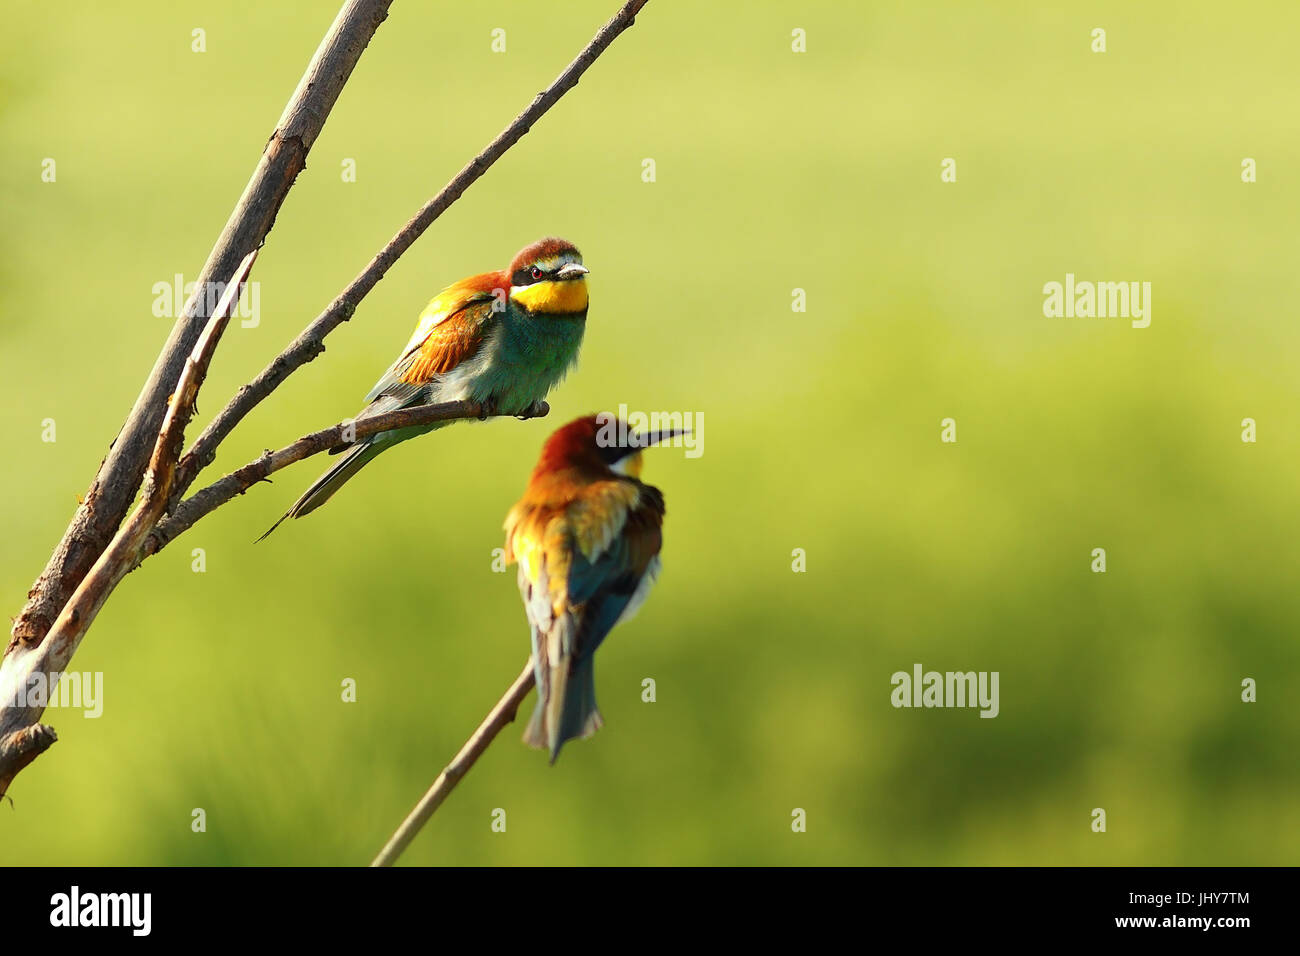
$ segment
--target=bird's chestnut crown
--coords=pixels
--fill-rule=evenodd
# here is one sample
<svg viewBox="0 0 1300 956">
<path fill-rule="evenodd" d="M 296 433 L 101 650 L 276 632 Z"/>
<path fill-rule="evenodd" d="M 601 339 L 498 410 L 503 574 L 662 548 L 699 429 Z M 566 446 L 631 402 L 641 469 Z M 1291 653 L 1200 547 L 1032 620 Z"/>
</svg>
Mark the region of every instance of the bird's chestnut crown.
<svg viewBox="0 0 1300 956">
<path fill-rule="evenodd" d="M 606 413 L 575 419 L 553 433 L 545 443 L 537 468 L 538 473 L 574 467 L 583 471 L 604 471 L 638 478 L 641 471 L 643 449 L 657 443 L 671 440 L 684 432 L 670 431 L 639 434 L 629 428 L 626 422 Z"/>
<path fill-rule="evenodd" d="M 527 246 L 516 255 L 510 266 L 511 299 L 530 313 L 561 314 L 576 314 L 585 312 L 587 305 L 587 291 L 585 277 L 589 270 L 583 265 L 581 254 L 571 242 L 557 238 L 546 238 Z"/>
</svg>

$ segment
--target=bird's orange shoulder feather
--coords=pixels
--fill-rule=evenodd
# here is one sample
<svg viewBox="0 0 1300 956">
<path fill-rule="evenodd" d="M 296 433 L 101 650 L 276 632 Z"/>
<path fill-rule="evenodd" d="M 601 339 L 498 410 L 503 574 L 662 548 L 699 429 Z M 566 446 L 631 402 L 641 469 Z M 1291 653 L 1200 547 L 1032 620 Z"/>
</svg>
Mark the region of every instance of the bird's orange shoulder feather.
<svg viewBox="0 0 1300 956">
<path fill-rule="evenodd" d="M 431 301 L 422 314 L 416 331 L 403 354 L 417 352 L 400 375 L 399 381 L 408 384 L 424 385 L 435 375 L 447 372 L 474 355 L 482 344 L 486 331 L 486 320 L 491 316 L 496 301 L 504 302 L 510 287 L 509 277 L 501 272 L 492 272 L 467 278 L 447 288 Z"/>
<path fill-rule="evenodd" d="M 512 509 L 506 520 L 506 561 L 519 561 L 527 577 L 536 585 L 545 567 L 549 589 L 558 609 L 567 601 L 567 581 L 574 558 L 580 554 L 587 562 L 595 562 L 618 541 L 618 560 L 625 565 L 623 570 L 640 576 L 660 550 L 663 512 L 662 497 L 653 489 L 623 478 L 570 484 L 563 473 L 547 476 L 551 481 L 533 481 L 523 499 Z"/>
</svg>

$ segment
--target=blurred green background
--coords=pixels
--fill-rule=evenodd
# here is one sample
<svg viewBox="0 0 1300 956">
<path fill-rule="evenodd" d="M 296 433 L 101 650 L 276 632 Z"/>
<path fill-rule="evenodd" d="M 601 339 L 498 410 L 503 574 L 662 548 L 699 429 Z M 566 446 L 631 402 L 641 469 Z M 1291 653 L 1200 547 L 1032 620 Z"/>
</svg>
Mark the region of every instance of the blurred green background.
<svg viewBox="0 0 1300 956">
<path fill-rule="evenodd" d="M 523 665 L 529 643 L 513 575 L 492 573 L 492 550 L 547 433 L 576 415 L 614 406 L 703 412 L 704 457 L 650 451 L 645 476 L 667 494 L 664 575 L 644 610 L 604 645 L 596 672 L 606 729 L 567 748 L 555 768 L 507 729 L 404 857 L 408 864 L 1292 864 L 1300 848 L 1296 628 L 1300 620 L 1296 300 L 1300 151 L 1295 4 L 763 3 L 652 3 L 573 91 L 403 258 L 344 327 L 229 439 L 208 478 L 355 412 L 434 292 L 550 233 L 575 240 L 592 270 L 592 309 L 580 369 L 552 394 L 549 420 L 461 425 L 386 454 L 321 512 L 252 544 L 322 467 L 305 462 L 219 511 L 123 582 L 75 659 L 75 669 L 105 673 L 104 716 L 48 711 L 61 741 L 18 778 L 0 815 L 0 863 L 364 864 Z M 0 437 L 6 450 L 0 596 L 15 615 L 139 389 L 170 326 L 152 315 L 153 283 L 196 274 L 337 6 L 333 3 L 75 3 L 12 10 L 0 48 Z M 201 423 L 330 301 L 405 220 L 555 76 L 617 6 L 613 0 L 551 5 L 493 0 L 465 5 L 396 3 L 334 111 L 259 260 L 261 325 L 229 330 L 200 402 Z M 1000 671 L 1001 714 L 891 708 L 889 675 L 919 662 L 928 669 Z M 1041 287 L 1065 276 L 1153 283 L 1153 321 L 1043 318 Z M 1107 548 L 1108 573 L 1089 572 L 1093 547 Z M 1241 183 L 1242 157 L 1257 159 L 1259 182 Z M 1242 678 L 1258 680 L 1258 703 L 1240 702 Z M 1108 833 L 1090 831 L 1092 808 L 1107 809 Z M 940 182 L 942 158 L 957 159 L 958 182 Z M 957 444 L 939 442 L 944 417 L 957 420 Z M 492 28 L 507 29 L 507 53 L 490 52 Z M 1090 52 L 1092 28 L 1107 29 L 1107 53 Z M 1241 442 L 1242 418 L 1258 421 L 1258 443 Z M 42 158 L 57 159 L 57 183 L 41 183 Z M 791 289 L 807 290 L 807 313 L 791 312 Z M 207 53 L 190 52 L 193 28 L 206 29 Z M 644 677 L 657 680 L 658 702 L 640 701 Z M 807 833 L 791 832 L 792 809 L 807 810 Z M 791 52 L 793 28 L 807 30 L 807 53 Z M 41 442 L 42 419 L 56 419 L 57 443 Z M 807 573 L 791 572 L 792 549 L 806 549 Z M 340 701 L 343 679 L 357 680 L 357 703 Z M 207 832 L 190 832 L 194 807 L 207 811 Z"/>
</svg>

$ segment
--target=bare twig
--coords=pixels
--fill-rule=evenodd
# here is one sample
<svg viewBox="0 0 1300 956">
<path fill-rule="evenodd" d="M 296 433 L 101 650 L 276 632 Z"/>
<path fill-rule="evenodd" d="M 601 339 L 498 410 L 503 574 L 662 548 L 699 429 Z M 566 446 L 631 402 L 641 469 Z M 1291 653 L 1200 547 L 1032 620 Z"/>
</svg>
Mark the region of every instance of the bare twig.
<svg viewBox="0 0 1300 956">
<path fill-rule="evenodd" d="M 106 599 L 134 565 L 141 543 L 163 514 L 183 442 L 183 433 L 223 329 L 245 279 L 257 256 L 256 250 L 244 257 L 187 358 L 168 404 L 162 425 L 156 438 L 140 503 L 83 579 L 39 646 L 18 645 L 0 665 L 0 759 L 7 754 L 11 764 L 0 763 L 0 794 L 5 792 L 14 775 L 55 740 L 52 729 L 42 727 L 32 730 L 46 707 L 47 695 L 29 699 L 33 676 L 43 675 L 43 686 L 53 688 Z"/>
<path fill-rule="evenodd" d="M 520 705 L 536 681 L 531 657 L 517 678 L 453 759 L 443 770 L 426 793 L 408 815 L 370 865 L 376 867 L 392 865 L 459 782 L 466 775 L 503 727 L 514 720 Z"/>
<path fill-rule="evenodd" d="M 270 451 L 227 475 L 183 501 L 155 527 L 143 544 L 137 564 L 163 548 L 201 518 L 270 475 L 294 463 L 332 448 L 344 440 L 345 431 L 358 439 L 390 429 L 463 419 L 483 419 L 497 414 L 472 401 L 454 401 L 440 404 L 415 406 L 351 422 L 344 422 L 310 434 L 277 451 Z M 501 412 L 522 419 L 543 417 L 549 413 L 549 403 L 541 401 L 518 413 Z"/>
<path fill-rule="evenodd" d="M 468 163 L 436 196 L 429 200 L 373 258 L 366 268 L 252 382 L 244 386 L 215 417 L 183 458 L 172 503 L 184 493 L 201 470 L 214 461 L 217 448 L 226 436 L 256 406 L 272 393 L 290 374 L 325 351 L 323 339 L 341 323 L 350 319 L 360 302 L 432 223 L 499 159 L 571 88 L 609 45 L 630 26 L 648 0 L 628 0 L 546 90 L 539 94 L 480 154 Z"/>
<path fill-rule="evenodd" d="M 241 259 L 263 243 L 282 204 L 350 74 L 386 14 L 392 0 L 347 0 L 323 39 L 276 126 L 256 168 L 197 279 L 195 293 L 187 303 L 134 406 L 62 538 L 28 596 L 28 601 L 13 624 L 11 648 L 19 643 L 38 645 L 67 601 L 112 538 L 136 494 L 166 410 L 166 397 L 172 390 L 197 339 L 211 304 L 205 292 L 234 271 Z M 210 123 L 217 130 L 221 116 Z"/>
<path fill-rule="evenodd" d="M 51 727 L 36 722 L 0 738 L 0 772 L 3 776 L 0 780 L 0 788 L 6 788 L 9 780 L 57 741 L 57 735 Z"/>
</svg>

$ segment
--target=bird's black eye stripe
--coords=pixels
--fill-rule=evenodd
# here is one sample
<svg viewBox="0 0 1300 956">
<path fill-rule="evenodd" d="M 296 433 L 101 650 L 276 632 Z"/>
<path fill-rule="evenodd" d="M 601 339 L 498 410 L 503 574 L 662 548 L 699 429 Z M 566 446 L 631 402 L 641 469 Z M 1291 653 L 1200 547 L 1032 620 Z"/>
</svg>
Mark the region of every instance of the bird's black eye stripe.
<svg viewBox="0 0 1300 956">
<path fill-rule="evenodd" d="M 514 286 L 526 286 L 545 277 L 545 273 L 535 278 L 533 274 L 534 265 L 518 269 L 512 276 L 511 281 Z"/>
</svg>

